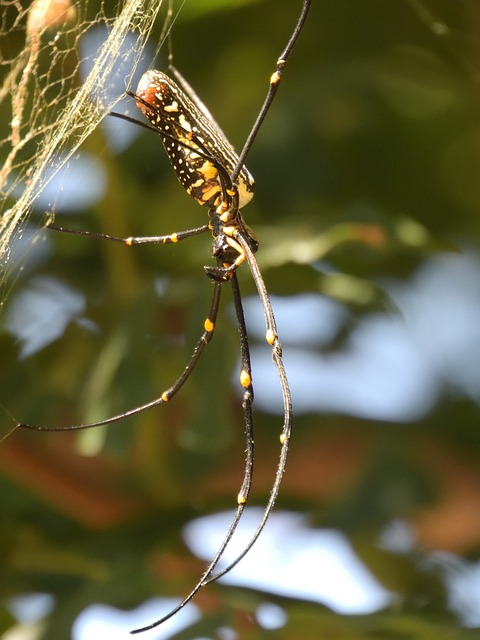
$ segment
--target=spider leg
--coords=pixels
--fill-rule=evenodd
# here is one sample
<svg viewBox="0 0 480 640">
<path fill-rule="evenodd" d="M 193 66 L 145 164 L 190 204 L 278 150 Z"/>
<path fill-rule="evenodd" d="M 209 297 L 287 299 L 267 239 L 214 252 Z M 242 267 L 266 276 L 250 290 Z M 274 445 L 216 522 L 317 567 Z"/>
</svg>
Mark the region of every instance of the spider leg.
<svg viewBox="0 0 480 640">
<path fill-rule="evenodd" d="M 44 431 L 69 431 L 87 429 L 113 423 L 123 419 L 137 414 L 147 409 L 168 402 L 179 391 L 191 374 L 202 354 L 206 346 L 212 339 L 216 323 L 220 300 L 222 282 L 214 282 L 214 288 L 209 312 L 204 324 L 204 330 L 197 342 L 190 358 L 184 370 L 174 383 L 159 396 L 151 401 L 122 413 L 97 421 L 89 423 L 55 427 L 51 427 L 40 425 L 22 423 L 18 423 L 17 427 L 31 430 Z"/>
<path fill-rule="evenodd" d="M 231 176 L 232 183 L 235 183 L 245 162 L 246 158 L 267 114 L 274 99 L 279 86 L 284 68 L 294 46 L 304 26 L 310 6 L 312 0 L 303 0 L 301 11 L 293 32 L 285 48 L 282 52 L 277 60 L 275 72 L 271 75 L 269 85 L 266 96 L 257 117 L 240 154 L 239 155 L 237 164 Z"/>
<path fill-rule="evenodd" d="M 242 404 L 245 421 L 246 449 L 246 456 L 244 474 L 242 485 L 237 497 L 237 507 L 231 523 L 225 536 L 214 557 L 198 582 L 186 597 L 173 609 L 167 614 L 158 620 L 144 627 L 132 630 L 130 634 L 137 634 L 157 627 L 175 615 L 187 604 L 193 599 L 200 589 L 228 571 L 228 569 L 214 576 L 211 575 L 217 566 L 233 536 L 244 511 L 252 483 L 254 456 L 254 427 L 252 407 L 253 401 L 253 389 L 251 379 L 251 369 L 249 345 L 242 302 L 236 273 L 233 272 L 230 280 L 236 313 L 240 344 L 241 358 L 241 368 L 240 381 L 244 390 Z M 220 287 L 222 282 L 215 282 L 215 287 Z M 235 565 L 245 552 L 231 566 Z M 248 546 L 250 548 L 254 541 Z"/>
<path fill-rule="evenodd" d="M 292 424 L 293 412 L 291 394 L 282 358 L 282 348 L 278 338 L 276 323 L 270 300 L 256 260 L 247 240 L 241 233 L 237 232 L 235 237 L 245 253 L 262 305 L 266 326 L 266 341 L 272 348 L 272 358 L 275 365 L 280 382 L 284 408 L 284 422 L 280 437 L 281 446 L 278 465 L 268 502 L 266 506 L 261 520 L 250 540 L 243 550 L 232 563 L 215 575 L 205 576 L 202 586 L 217 580 L 234 568 L 250 550 L 262 532 L 278 497 L 281 483 L 286 467 Z"/>
<path fill-rule="evenodd" d="M 210 226 L 207 224 L 200 227 L 170 234 L 158 236 L 132 236 L 124 238 L 102 233 L 66 228 L 53 225 L 47 223 L 47 228 L 56 232 L 66 233 L 74 235 L 78 235 L 98 239 L 112 241 L 122 243 L 127 245 L 152 244 L 165 244 L 176 243 L 188 238 L 207 232 Z"/>
<path fill-rule="evenodd" d="M 282 358 L 282 348 L 278 336 L 275 318 L 268 294 L 254 254 L 248 241 L 242 232 L 238 229 L 232 236 L 241 246 L 248 262 L 261 302 L 264 314 L 266 326 L 266 341 L 272 348 L 272 358 L 275 365 L 280 382 L 284 407 L 284 422 L 280 438 L 281 447 L 278 466 L 269 499 L 260 522 L 249 542 L 236 559 L 220 572 L 214 575 L 205 574 L 202 586 L 206 585 L 217 580 L 235 567 L 250 550 L 262 532 L 278 497 L 281 483 L 286 468 L 292 425 L 293 411 L 291 393 Z M 311 0 L 303 0 L 302 8 L 294 30 L 285 48 L 278 58 L 275 71 L 272 75 L 266 97 L 262 105 L 261 109 L 239 156 L 236 167 L 230 177 L 231 182 L 235 183 L 255 138 L 274 99 L 279 85 L 286 62 L 298 38 L 306 20 L 307 15 L 310 8 Z"/>
</svg>

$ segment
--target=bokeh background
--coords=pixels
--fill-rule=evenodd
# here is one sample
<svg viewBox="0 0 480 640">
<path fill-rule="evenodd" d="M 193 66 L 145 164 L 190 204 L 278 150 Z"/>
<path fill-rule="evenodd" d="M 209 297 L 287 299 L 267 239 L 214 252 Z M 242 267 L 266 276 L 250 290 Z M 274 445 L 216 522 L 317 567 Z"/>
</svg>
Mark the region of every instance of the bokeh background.
<svg viewBox="0 0 480 640">
<path fill-rule="evenodd" d="M 315 0 L 275 102 L 247 160 L 258 189 L 244 214 L 261 242 L 258 258 L 276 313 L 296 410 L 291 453 L 276 512 L 254 557 L 225 584 L 209 585 L 171 630 L 158 629 L 144 637 L 215 638 L 457 639 L 478 637 L 480 622 L 480 115 L 480 5 L 474 0 Z M 171 170 L 158 138 L 141 128 L 111 118 L 95 130 L 74 160 L 38 201 L 27 233 L 15 249 L 25 270 L 4 282 L 0 343 L 0 481 L 1 637 L 71 638 L 127 636 L 128 629 L 151 622 L 190 590 L 225 530 L 243 474 L 244 440 L 238 383 L 238 341 L 229 291 L 226 286 L 216 336 L 189 382 L 173 402 L 113 425 L 81 433 L 15 431 L 15 420 L 54 427 L 99 419 L 154 399 L 179 374 L 201 330 L 212 287 L 202 268 L 211 262 L 209 237 L 200 237 L 175 246 L 131 248 L 44 230 L 45 212 L 55 211 L 57 224 L 118 235 L 152 235 L 199 226 L 206 213 L 184 193 Z M 261 104 L 275 61 L 295 23 L 300 1 L 187 2 L 171 31 L 175 64 L 211 110 L 233 144 L 240 150 Z M 256 462 L 254 487 L 241 538 L 251 532 L 268 497 L 277 462 L 282 419 L 277 377 L 263 339 L 263 318 L 246 265 L 240 275 L 252 345 L 256 409 Z M 161 20 L 143 64 L 166 68 L 166 48 L 154 59 Z M 135 617 L 123 615 L 155 597 L 159 599 Z M 81 45 L 90 56 L 101 33 Z M 108 620 L 117 630 L 87 626 Z M 87 610 L 93 604 L 111 605 L 115 610 Z M 136 116 L 128 100 L 117 109 Z"/>
</svg>

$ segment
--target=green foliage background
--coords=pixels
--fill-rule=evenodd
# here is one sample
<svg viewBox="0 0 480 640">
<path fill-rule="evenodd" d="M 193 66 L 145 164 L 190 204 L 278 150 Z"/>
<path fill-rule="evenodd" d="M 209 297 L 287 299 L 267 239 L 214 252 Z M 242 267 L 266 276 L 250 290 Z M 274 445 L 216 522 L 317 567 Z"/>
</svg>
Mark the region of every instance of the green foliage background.
<svg viewBox="0 0 480 640">
<path fill-rule="evenodd" d="M 466 247 L 477 252 L 480 238 L 479 119 L 480 6 L 473 0 L 314 0 L 307 26 L 290 61 L 276 101 L 248 159 L 258 192 L 244 214 L 262 244 L 258 257 L 270 293 L 283 296 L 304 292 L 335 295 L 350 308 L 352 324 L 370 313 L 396 313 L 377 283 L 388 277 L 404 280 L 431 254 Z M 230 383 L 238 352 L 236 329 L 224 305 L 217 334 L 196 374 L 175 402 L 112 427 L 85 434 L 14 432 L 0 443 L 0 593 L 4 599 L 34 590 L 54 594 L 57 606 L 46 622 L 43 638 L 67 638 L 74 618 L 93 601 L 131 609 L 153 595 L 178 596 L 187 593 L 204 568 L 181 543 L 180 528 L 195 517 L 232 507 L 240 481 L 243 459 L 242 415 Z M 218 627 L 233 627 L 240 638 L 437 639 L 475 638 L 478 630 L 463 629 L 449 609 L 442 576 L 421 564 L 428 550 L 444 549 L 474 561 L 478 556 L 480 537 L 480 426 L 478 404 L 447 389 L 428 415 L 418 422 L 400 425 L 341 415 L 305 415 L 296 418 L 290 461 L 278 507 L 307 513 L 316 527 L 335 527 L 347 533 L 358 554 L 382 584 L 398 595 L 396 607 L 367 616 L 339 616 L 321 605 L 217 585 L 209 586 L 196 601 L 204 609 L 201 624 L 176 637 L 217 637 Z M 100 327 L 95 333 L 80 323 L 71 323 L 62 339 L 28 360 L 18 362 L 18 347 L 6 333 L 1 336 L 0 388 L 2 405 L 19 420 L 52 425 L 92 420 L 147 401 L 170 384 L 182 367 L 205 317 L 211 287 L 201 268 L 209 259 L 209 238 L 196 239 L 174 248 L 141 247 L 133 249 L 68 236 L 49 238 L 56 244 L 51 260 L 38 271 L 81 289 L 88 296 L 87 316 Z M 270 73 L 296 18 L 300 2 L 291 0 L 242 2 L 194 0 L 187 4 L 173 30 L 175 63 L 209 107 L 234 145 L 240 149 L 263 99 Z M 77 226 L 118 235 L 153 235 L 200 225 L 203 211 L 185 195 L 171 172 L 158 139 L 145 131 L 123 155 L 110 153 L 100 127 L 86 143 L 107 171 L 110 189 L 101 204 L 75 215 Z M 251 504 L 264 505 L 275 468 L 279 419 L 257 411 L 257 477 Z M 378 548 L 379 532 L 394 519 L 406 519 L 418 534 L 418 545 L 411 554 L 397 555 Z M 260 629 L 253 612 L 263 601 L 277 602 L 288 612 L 287 625 L 276 632 Z M 326 258 L 334 271 L 323 276 L 309 264 Z M 6 631 L 13 622 L 5 607 L 0 614 L 0 631 Z M 245 294 L 255 293 L 246 268 L 240 280 Z M 154 293 L 157 277 L 166 284 L 163 296 Z M 13 423 L 4 413 L 1 433 L 7 434 Z M 17 291 L 29 281 L 19 278 Z"/>
</svg>

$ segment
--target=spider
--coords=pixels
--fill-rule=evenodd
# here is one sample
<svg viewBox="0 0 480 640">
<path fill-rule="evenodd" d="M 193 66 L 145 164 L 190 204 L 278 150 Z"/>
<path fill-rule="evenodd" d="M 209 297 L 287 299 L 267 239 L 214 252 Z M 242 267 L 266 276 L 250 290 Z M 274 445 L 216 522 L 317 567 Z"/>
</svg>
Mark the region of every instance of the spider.
<svg viewBox="0 0 480 640">
<path fill-rule="evenodd" d="M 17 425 L 26 429 L 59 431 L 87 429 L 115 422 L 171 400 L 186 382 L 214 333 L 222 288 L 228 283 L 232 292 L 239 335 L 241 364 L 240 383 L 243 390 L 242 404 L 246 438 L 246 457 L 243 480 L 237 498 L 236 512 L 221 545 L 201 577 L 187 596 L 165 616 L 148 625 L 131 631 L 133 635 L 154 628 L 175 615 L 206 585 L 217 580 L 231 570 L 249 551 L 263 530 L 276 501 L 286 466 L 292 425 L 292 402 L 274 315 L 267 291 L 254 254 L 259 246 L 252 231 L 244 221 L 240 210 L 253 197 L 254 181 L 244 163 L 277 91 L 284 68 L 306 20 L 311 0 L 303 0 L 296 24 L 285 48 L 279 57 L 265 99 L 241 153 L 237 154 L 209 113 L 177 71 L 169 67 L 177 82 L 160 71 L 150 70 L 142 76 L 136 93 L 128 92 L 149 122 L 141 122 L 121 114 L 110 114 L 150 129 L 159 135 L 177 177 L 185 189 L 197 202 L 208 209 L 208 223 L 196 228 L 159 236 L 121 238 L 109 235 L 48 225 L 53 230 L 118 242 L 128 245 L 175 243 L 210 231 L 213 237 L 213 256 L 216 262 L 215 266 L 205 266 L 205 273 L 213 280 L 213 292 L 209 311 L 200 337 L 185 368 L 177 380 L 156 399 L 122 413 L 92 423 L 55 427 L 27 424 Z M 249 345 L 236 269 L 244 262 L 248 263 L 262 305 L 266 326 L 266 341 L 270 345 L 283 396 L 284 422 L 280 437 L 281 447 L 278 466 L 269 499 L 258 527 L 243 550 L 226 568 L 216 571 L 218 564 L 233 536 L 244 510 L 251 489 L 254 457 L 253 389 Z"/>
</svg>

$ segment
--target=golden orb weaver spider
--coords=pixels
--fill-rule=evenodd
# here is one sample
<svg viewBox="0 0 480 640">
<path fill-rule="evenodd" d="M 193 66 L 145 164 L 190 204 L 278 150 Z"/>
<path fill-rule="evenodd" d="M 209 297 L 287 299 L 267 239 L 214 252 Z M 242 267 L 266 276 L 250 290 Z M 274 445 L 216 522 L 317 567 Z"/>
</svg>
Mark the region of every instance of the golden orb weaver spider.
<svg viewBox="0 0 480 640">
<path fill-rule="evenodd" d="M 213 254 L 217 265 L 205 267 L 206 274 L 213 280 L 213 295 L 203 331 L 184 370 L 175 382 L 157 398 L 147 403 L 111 417 L 90 423 L 56 427 L 19 423 L 18 427 L 42 431 L 64 431 L 87 429 L 115 422 L 170 400 L 186 382 L 207 345 L 213 337 L 223 284 L 231 285 L 239 334 L 241 362 L 240 384 L 243 390 L 242 406 L 244 415 L 246 439 L 246 457 L 243 480 L 237 498 L 236 512 L 221 545 L 205 571 L 189 594 L 173 609 L 159 620 L 130 632 L 134 634 L 154 628 L 172 617 L 190 601 L 201 588 L 225 575 L 246 555 L 260 535 L 275 504 L 286 466 L 292 423 L 292 400 L 282 358 L 282 349 L 278 337 L 275 318 L 266 288 L 254 255 L 259 245 L 239 210 L 253 197 L 254 182 L 245 165 L 247 155 L 276 94 L 283 70 L 304 25 L 310 6 L 310 0 L 302 0 L 301 10 L 294 29 L 271 77 L 267 95 L 241 152 L 238 156 L 201 102 L 192 99 L 168 76 L 158 71 L 150 70 L 141 78 L 136 94 L 128 92 L 148 120 L 149 124 L 118 114 L 110 114 L 143 126 L 159 134 L 176 175 L 187 192 L 200 204 L 208 208 L 209 223 L 196 228 L 160 236 L 121 238 L 104 234 L 62 228 L 50 225 L 52 230 L 118 242 L 128 245 L 174 243 L 210 231 L 213 237 Z M 273 359 L 280 382 L 283 400 L 284 422 L 280 437 L 281 447 L 278 466 L 268 502 L 255 532 L 240 554 L 226 567 L 215 573 L 217 566 L 233 536 L 242 515 L 251 489 L 254 457 L 253 392 L 249 345 L 236 269 L 247 261 L 262 305 L 266 326 L 266 341 L 271 346 Z M 172 67 L 177 80 L 189 92 L 189 87 Z"/>
</svg>

